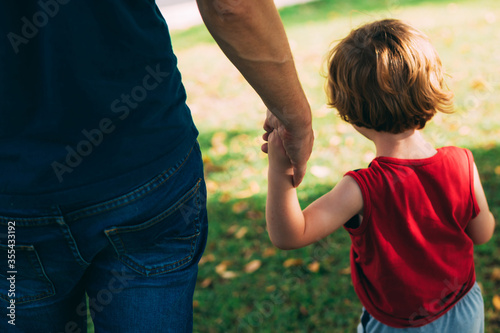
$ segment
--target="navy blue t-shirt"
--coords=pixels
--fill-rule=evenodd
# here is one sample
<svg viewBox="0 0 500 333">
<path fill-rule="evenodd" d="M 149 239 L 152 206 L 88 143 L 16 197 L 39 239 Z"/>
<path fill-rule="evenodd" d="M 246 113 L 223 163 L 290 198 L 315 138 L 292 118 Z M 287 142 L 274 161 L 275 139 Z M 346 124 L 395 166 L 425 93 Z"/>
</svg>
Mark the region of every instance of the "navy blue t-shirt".
<svg viewBox="0 0 500 333">
<path fill-rule="evenodd" d="M 55 204 L 72 203 L 108 197 L 144 183 L 185 156 L 194 143 L 198 134 L 185 101 L 186 95 L 173 51 L 167 25 L 153 0 L 18 0 L 0 2 L 0 204 L 45 202 Z"/>
</svg>

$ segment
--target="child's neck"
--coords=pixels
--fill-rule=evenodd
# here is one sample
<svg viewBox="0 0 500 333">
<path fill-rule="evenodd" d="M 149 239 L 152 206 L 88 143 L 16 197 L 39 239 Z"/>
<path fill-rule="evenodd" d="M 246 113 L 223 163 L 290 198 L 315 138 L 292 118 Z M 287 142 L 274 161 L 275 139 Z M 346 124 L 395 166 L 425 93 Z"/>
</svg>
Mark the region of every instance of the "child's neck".
<svg viewBox="0 0 500 333">
<path fill-rule="evenodd" d="M 374 132 L 372 137 L 370 138 L 375 144 L 377 158 L 382 156 L 403 159 L 422 159 L 431 157 L 437 153 L 436 149 L 422 137 L 421 133 L 417 130 L 409 130 L 399 134 L 395 134 L 383 132 Z"/>
</svg>

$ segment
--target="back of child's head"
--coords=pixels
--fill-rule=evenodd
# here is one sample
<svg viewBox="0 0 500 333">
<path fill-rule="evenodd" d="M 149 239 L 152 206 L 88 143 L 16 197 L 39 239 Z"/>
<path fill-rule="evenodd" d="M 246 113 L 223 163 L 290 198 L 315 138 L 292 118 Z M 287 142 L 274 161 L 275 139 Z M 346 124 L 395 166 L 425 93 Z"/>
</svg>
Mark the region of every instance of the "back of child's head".
<svg viewBox="0 0 500 333">
<path fill-rule="evenodd" d="M 337 109 L 342 119 L 356 126 L 397 134 L 410 129 L 422 129 L 437 111 L 452 112 L 452 93 L 444 89 L 443 73 L 440 58 L 428 39 L 422 32 L 399 20 L 387 19 L 367 24 L 353 31 L 332 49 L 330 54 L 327 92 L 329 96 L 329 104 Z"/>
</svg>

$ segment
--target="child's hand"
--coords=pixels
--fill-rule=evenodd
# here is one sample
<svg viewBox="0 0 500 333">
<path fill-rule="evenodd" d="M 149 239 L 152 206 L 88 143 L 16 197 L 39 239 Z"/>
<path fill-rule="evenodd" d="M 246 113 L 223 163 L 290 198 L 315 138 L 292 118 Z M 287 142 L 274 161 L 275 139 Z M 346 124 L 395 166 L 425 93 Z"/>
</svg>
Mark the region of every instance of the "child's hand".
<svg viewBox="0 0 500 333">
<path fill-rule="evenodd" d="M 289 158 L 286 154 L 282 141 L 278 134 L 279 133 L 275 130 L 268 134 L 268 151 L 269 167 L 271 172 L 280 173 L 288 175 L 293 175 L 293 168 Z"/>
</svg>

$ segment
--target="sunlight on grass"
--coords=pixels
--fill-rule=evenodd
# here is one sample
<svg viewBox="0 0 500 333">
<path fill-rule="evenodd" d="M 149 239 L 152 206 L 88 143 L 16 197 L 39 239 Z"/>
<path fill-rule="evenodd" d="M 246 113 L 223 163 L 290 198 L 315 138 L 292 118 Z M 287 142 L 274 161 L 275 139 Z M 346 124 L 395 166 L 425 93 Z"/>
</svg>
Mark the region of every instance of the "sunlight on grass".
<svg viewBox="0 0 500 333">
<path fill-rule="evenodd" d="M 209 196 L 210 232 L 208 246 L 200 267 L 199 282 L 195 295 L 195 332 L 353 332 L 358 322 L 361 308 L 351 285 L 349 273 L 349 237 L 343 230 L 308 248 L 287 252 L 274 249 L 268 239 L 264 218 L 267 158 L 260 150 L 264 107 L 259 99 L 210 38 L 204 27 L 197 27 L 184 32 L 174 33 L 172 37 L 188 94 L 188 103 L 201 133 L 200 142 L 204 152 Z M 458 145 L 473 150 L 493 213 L 500 217 L 500 118 L 497 114 L 500 106 L 499 86 L 500 82 L 500 3 L 496 1 L 436 1 L 424 3 L 420 1 L 365 1 L 359 0 L 340 5 L 338 1 L 324 1 L 293 7 L 282 12 L 300 77 L 313 109 L 316 142 L 308 173 L 298 194 L 304 206 L 331 188 L 346 171 L 366 166 L 374 156 L 373 145 L 336 117 L 334 110 L 325 107 L 324 79 L 321 75 L 327 53 L 333 42 L 343 37 L 354 27 L 376 19 L 395 17 L 408 21 L 428 34 L 440 54 L 448 76 L 447 84 L 455 93 L 456 114 L 450 115 L 437 115 L 424 131 L 424 135 L 437 146 Z M 500 238 L 497 233 L 490 243 L 476 248 L 477 277 L 483 288 L 488 332 L 500 332 L 500 310 L 493 306 L 493 297 L 500 291 L 500 274 L 495 275 L 500 266 Z M 254 271 L 248 272 L 247 264 L 252 263 Z"/>
</svg>

